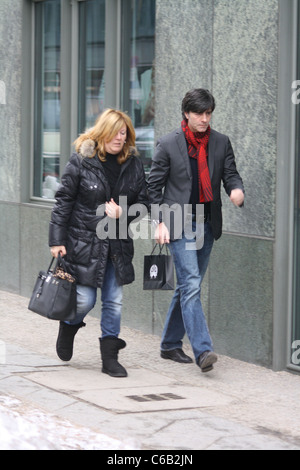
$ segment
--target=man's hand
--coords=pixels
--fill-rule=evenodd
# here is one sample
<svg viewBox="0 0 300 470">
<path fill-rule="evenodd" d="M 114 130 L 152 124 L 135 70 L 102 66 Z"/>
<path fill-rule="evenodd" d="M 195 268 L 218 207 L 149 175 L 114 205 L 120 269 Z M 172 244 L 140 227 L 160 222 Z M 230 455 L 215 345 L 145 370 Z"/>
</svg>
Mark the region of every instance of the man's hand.
<svg viewBox="0 0 300 470">
<path fill-rule="evenodd" d="M 155 241 L 161 245 L 165 244 L 166 243 L 170 243 L 170 238 L 168 229 L 164 223 L 163 222 L 159 224 L 158 224 L 155 231 Z"/>
<path fill-rule="evenodd" d="M 230 199 L 231 201 L 234 205 L 239 207 L 242 206 L 242 205 L 244 201 L 244 194 L 242 190 L 238 188 L 237 189 L 233 189 L 230 194 Z"/>
</svg>

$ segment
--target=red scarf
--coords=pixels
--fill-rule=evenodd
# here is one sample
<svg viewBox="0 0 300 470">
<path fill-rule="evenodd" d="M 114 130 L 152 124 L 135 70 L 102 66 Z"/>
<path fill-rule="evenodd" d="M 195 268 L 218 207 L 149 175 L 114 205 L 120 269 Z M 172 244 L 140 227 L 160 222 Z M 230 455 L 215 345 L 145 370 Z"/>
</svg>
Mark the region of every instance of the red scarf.
<svg viewBox="0 0 300 470">
<path fill-rule="evenodd" d="M 188 145 L 188 151 L 189 157 L 197 159 L 198 167 L 198 175 L 199 189 L 200 203 L 208 202 L 213 200 L 213 196 L 210 177 L 207 162 L 207 157 L 208 155 L 207 150 L 210 133 L 211 129 L 209 125 L 205 132 L 201 133 L 193 133 L 188 126 L 188 121 L 184 119 L 181 123 L 181 126 L 185 135 Z"/>
</svg>

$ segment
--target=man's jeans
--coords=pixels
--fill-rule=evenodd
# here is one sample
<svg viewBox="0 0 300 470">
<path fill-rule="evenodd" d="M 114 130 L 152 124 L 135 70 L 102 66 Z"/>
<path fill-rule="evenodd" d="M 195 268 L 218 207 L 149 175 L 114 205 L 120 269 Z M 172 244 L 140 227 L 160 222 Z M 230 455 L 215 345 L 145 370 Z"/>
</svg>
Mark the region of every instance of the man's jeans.
<svg viewBox="0 0 300 470">
<path fill-rule="evenodd" d="M 103 285 L 101 289 L 101 299 L 102 303 L 101 322 L 102 338 L 110 336 L 118 337 L 120 330 L 122 305 L 123 291 L 122 286 L 119 286 L 116 279 L 114 266 L 110 258 L 108 258 L 106 270 Z M 83 285 L 77 285 L 77 317 L 71 322 L 66 322 L 72 325 L 82 322 L 85 317 L 95 306 L 97 298 L 97 288 Z"/>
<path fill-rule="evenodd" d="M 186 249 L 186 243 L 195 243 L 194 240 L 186 239 L 183 233 L 182 239 L 171 241 L 169 247 L 173 256 L 177 277 L 177 284 L 175 292 L 169 308 L 162 337 L 161 348 L 164 351 L 182 348 L 182 340 L 186 332 L 193 350 L 196 361 L 203 352 L 213 349 L 212 342 L 208 329 L 203 311 L 200 297 L 202 281 L 208 266 L 210 255 L 214 241 L 210 224 L 207 221 L 204 225 L 204 243 L 202 249 Z M 196 223 L 193 221 L 193 231 L 196 232 Z"/>
</svg>

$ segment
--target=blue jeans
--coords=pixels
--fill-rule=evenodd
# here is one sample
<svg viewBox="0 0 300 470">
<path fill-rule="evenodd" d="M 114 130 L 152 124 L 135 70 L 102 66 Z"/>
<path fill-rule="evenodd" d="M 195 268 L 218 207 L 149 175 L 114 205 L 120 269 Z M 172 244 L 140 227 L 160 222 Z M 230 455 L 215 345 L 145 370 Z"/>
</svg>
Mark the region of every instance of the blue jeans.
<svg viewBox="0 0 300 470">
<path fill-rule="evenodd" d="M 115 274 L 115 270 L 112 261 L 108 257 L 106 270 L 103 283 L 101 290 L 102 312 L 101 313 L 101 324 L 102 338 L 110 336 L 117 337 L 120 333 L 123 290 L 122 286 L 118 285 Z M 78 284 L 77 287 L 77 316 L 74 320 L 66 323 L 73 325 L 81 323 L 85 317 L 95 306 L 97 298 L 97 288 Z"/>
<path fill-rule="evenodd" d="M 209 333 L 202 306 L 200 297 L 201 289 L 201 284 L 208 266 L 210 255 L 214 241 L 210 224 L 208 221 L 204 225 L 204 243 L 201 249 L 186 250 L 186 243 L 194 243 L 194 240 L 186 239 L 184 233 L 181 239 L 171 241 L 169 247 L 173 256 L 177 279 L 177 285 L 168 312 L 164 329 L 162 336 L 161 349 L 164 351 L 182 348 L 182 341 L 186 332 L 191 344 L 196 361 L 203 352 L 213 349 L 212 341 Z M 193 231 L 195 232 L 196 222 L 193 222 Z"/>
</svg>

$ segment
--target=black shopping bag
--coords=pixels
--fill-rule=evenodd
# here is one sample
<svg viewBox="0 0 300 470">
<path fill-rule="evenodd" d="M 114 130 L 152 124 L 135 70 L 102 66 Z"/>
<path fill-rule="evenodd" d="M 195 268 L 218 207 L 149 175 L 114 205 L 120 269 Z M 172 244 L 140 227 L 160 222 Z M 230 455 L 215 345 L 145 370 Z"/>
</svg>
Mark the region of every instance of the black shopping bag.
<svg viewBox="0 0 300 470">
<path fill-rule="evenodd" d="M 52 272 L 51 268 L 55 258 L 52 258 L 52 260 L 47 271 L 40 271 L 35 284 L 29 304 L 28 309 L 40 315 L 52 320 L 69 321 L 73 320 L 76 316 L 77 306 L 77 300 L 76 281 L 66 270 L 65 263 L 59 254 L 55 268 Z"/>
<path fill-rule="evenodd" d="M 159 254 L 155 255 L 154 252 L 157 246 L 156 244 L 151 254 L 144 256 L 144 266 L 143 289 L 146 290 L 174 290 L 174 268 L 172 256 L 168 254 L 162 254 L 163 246 L 165 245 L 161 245 Z"/>
</svg>

